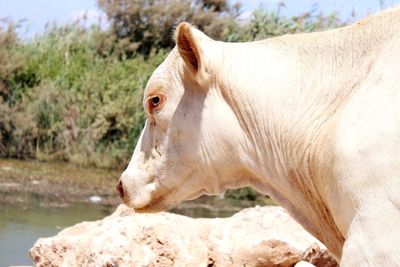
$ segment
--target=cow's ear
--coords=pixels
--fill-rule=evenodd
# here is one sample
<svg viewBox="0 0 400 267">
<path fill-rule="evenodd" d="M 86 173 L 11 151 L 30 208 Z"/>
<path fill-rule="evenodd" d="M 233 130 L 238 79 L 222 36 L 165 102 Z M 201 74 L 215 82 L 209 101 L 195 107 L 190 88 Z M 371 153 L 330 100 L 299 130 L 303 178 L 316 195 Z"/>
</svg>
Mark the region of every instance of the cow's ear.
<svg viewBox="0 0 400 267">
<path fill-rule="evenodd" d="M 194 74 L 199 74 L 202 70 L 204 64 L 202 56 L 202 51 L 200 46 L 199 41 L 196 35 L 195 29 L 188 23 L 183 22 L 178 25 L 175 33 L 175 37 L 176 43 L 179 53 L 183 59 L 185 63 L 190 69 Z"/>
</svg>

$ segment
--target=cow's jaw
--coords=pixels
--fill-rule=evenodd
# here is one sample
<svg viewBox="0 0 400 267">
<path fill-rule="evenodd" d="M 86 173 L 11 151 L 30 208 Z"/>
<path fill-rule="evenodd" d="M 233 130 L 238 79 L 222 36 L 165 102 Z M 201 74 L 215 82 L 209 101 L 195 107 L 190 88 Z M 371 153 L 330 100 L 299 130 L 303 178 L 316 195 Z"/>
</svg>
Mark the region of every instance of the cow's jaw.
<svg viewBox="0 0 400 267">
<path fill-rule="evenodd" d="M 149 213 L 160 212 L 172 207 L 180 203 L 182 201 L 171 201 L 165 196 L 161 196 L 158 198 L 154 198 L 146 205 L 139 208 L 137 207 L 131 206 L 127 203 L 128 206 L 134 208 L 135 212 L 140 213 Z M 184 200 L 192 200 L 197 198 L 205 194 L 205 191 L 206 190 L 202 189 L 188 196 L 184 196 Z"/>
</svg>

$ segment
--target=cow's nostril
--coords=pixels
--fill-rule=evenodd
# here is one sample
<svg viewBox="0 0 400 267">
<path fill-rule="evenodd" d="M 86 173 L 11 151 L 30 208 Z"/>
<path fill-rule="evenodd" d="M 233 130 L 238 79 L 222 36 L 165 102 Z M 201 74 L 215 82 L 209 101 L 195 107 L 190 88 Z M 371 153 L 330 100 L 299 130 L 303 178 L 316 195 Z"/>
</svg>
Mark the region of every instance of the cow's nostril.
<svg viewBox="0 0 400 267">
<path fill-rule="evenodd" d="M 124 196 L 124 192 L 121 180 L 120 180 L 117 185 L 116 188 L 116 189 L 118 192 L 121 198 L 125 197 Z"/>
</svg>

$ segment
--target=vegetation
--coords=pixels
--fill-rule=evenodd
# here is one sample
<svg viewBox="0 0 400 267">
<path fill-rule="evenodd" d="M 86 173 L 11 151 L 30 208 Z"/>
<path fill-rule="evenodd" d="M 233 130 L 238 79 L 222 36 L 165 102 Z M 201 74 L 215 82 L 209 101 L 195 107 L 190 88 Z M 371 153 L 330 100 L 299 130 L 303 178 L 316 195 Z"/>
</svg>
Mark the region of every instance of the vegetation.
<svg viewBox="0 0 400 267">
<path fill-rule="evenodd" d="M 51 27 L 43 34 L 27 41 L 20 41 L 15 32 L 15 26 L 11 23 L 2 24 L 0 28 L 0 157 L 25 158 L 35 158 L 45 160 L 64 160 L 82 164 L 90 164 L 103 167 L 120 168 L 124 167 L 128 161 L 144 123 L 145 117 L 142 108 L 142 93 L 148 79 L 153 71 L 163 60 L 174 45 L 171 38 L 174 27 L 181 20 L 188 20 L 214 38 L 227 41 L 245 41 L 266 38 L 288 33 L 307 32 L 335 27 L 341 24 L 336 15 L 325 16 L 312 12 L 289 18 L 280 15 L 281 4 L 274 10 L 256 9 L 248 19 L 241 18 L 239 4 L 229 4 L 224 0 L 205 0 L 187 1 L 165 0 L 98 0 L 99 6 L 109 18 L 110 26 L 107 30 L 97 26 L 85 28 L 76 24 Z"/>
<path fill-rule="evenodd" d="M 217 39 L 226 39 L 236 24 L 235 19 L 239 16 L 240 4 L 229 5 L 226 0 L 194 0 L 196 1 L 185 0 L 98 0 L 99 6 L 105 13 L 109 19 L 111 23 L 110 31 L 106 38 L 108 50 L 113 53 L 119 54 L 123 53 L 129 56 L 140 54 L 148 55 L 151 51 L 173 47 L 174 45 L 172 34 L 177 23 L 181 21 L 189 21 L 210 36 Z"/>
</svg>

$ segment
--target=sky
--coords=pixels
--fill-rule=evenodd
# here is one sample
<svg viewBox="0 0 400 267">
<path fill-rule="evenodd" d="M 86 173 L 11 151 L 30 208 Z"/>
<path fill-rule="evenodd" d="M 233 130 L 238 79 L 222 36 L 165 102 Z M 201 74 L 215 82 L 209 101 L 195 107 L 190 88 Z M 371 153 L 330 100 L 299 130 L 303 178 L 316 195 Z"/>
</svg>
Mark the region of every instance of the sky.
<svg viewBox="0 0 400 267">
<path fill-rule="evenodd" d="M 18 30 L 20 37 L 26 39 L 43 32 L 46 24 L 53 22 L 58 24 L 71 23 L 85 16 L 88 19 L 86 24 L 97 23 L 100 19 L 105 26 L 106 19 L 103 13 L 98 9 L 96 0 L 0 0 L 0 19 L 8 18 L 16 22 L 22 21 L 21 26 Z M 299 14 L 316 7 L 324 13 L 337 12 L 343 20 L 351 20 L 351 14 L 354 9 L 357 18 L 363 17 L 370 13 L 375 12 L 380 10 L 383 2 L 383 8 L 400 4 L 400 0 L 324 0 L 320 1 L 314 0 L 285 0 L 285 6 L 281 12 L 285 15 L 289 16 Z M 248 16 L 253 10 L 261 5 L 266 8 L 271 9 L 275 9 L 280 0 L 241 0 L 243 13 L 243 17 Z M 232 3 L 237 1 L 230 0 Z"/>
</svg>

